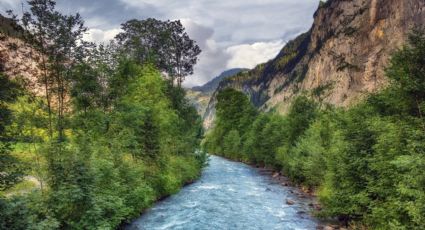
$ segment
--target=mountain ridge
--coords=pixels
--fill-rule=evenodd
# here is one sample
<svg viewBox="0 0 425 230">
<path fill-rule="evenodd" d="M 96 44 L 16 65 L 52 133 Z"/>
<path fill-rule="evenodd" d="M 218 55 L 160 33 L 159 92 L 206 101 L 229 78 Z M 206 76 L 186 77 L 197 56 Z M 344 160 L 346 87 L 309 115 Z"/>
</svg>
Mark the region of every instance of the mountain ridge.
<svg viewBox="0 0 425 230">
<path fill-rule="evenodd" d="M 209 103 L 206 111 L 205 122 L 206 127 L 211 126 L 214 116 L 215 97 L 219 91 L 229 87 L 242 91 L 248 96 L 255 106 L 265 111 L 273 109 L 280 113 L 285 113 L 293 99 L 298 95 L 307 93 L 320 100 L 336 106 L 347 107 L 359 101 L 368 93 L 375 92 L 385 86 L 387 82 L 384 69 L 387 64 L 390 54 L 403 45 L 411 29 L 422 26 L 425 21 L 425 2 L 421 0 L 398 1 L 394 0 L 375 0 L 371 1 L 363 0 L 330 0 L 325 3 L 321 3 L 314 15 L 314 23 L 309 31 L 300 35 L 285 45 L 277 57 L 264 64 L 259 65 L 252 70 L 242 74 L 238 74 L 221 82 Z"/>
<path fill-rule="evenodd" d="M 215 77 L 206 83 L 200 86 L 196 86 L 191 88 L 191 90 L 195 91 L 199 91 L 205 93 L 213 93 L 216 89 L 221 81 L 227 78 L 239 73 L 240 72 L 249 70 L 250 69 L 242 68 L 233 68 L 222 72 L 221 74 Z"/>
</svg>

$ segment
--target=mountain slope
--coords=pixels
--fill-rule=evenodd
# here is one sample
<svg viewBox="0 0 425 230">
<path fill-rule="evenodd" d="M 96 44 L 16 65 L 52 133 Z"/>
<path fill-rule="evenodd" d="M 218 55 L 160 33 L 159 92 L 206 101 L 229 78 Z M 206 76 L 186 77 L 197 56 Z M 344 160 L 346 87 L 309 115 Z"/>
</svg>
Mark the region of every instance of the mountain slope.
<svg viewBox="0 0 425 230">
<path fill-rule="evenodd" d="M 311 29 L 288 43 L 281 51 L 276 58 L 249 71 L 227 79 L 220 84 L 216 92 L 228 87 L 234 88 L 247 94 L 255 105 L 264 110 L 274 109 L 281 113 L 285 113 L 290 103 L 298 94 L 307 93 L 336 106 L 348 106 L 360 100 L 365 94 L 376 91 L 384 86 L 386 82 L 384 71 L 389 55 L 404 43 L 411 29 L 422 26 L 425 22 L 425 0 L 408 0 L 404 1 L 394 0 L 330 0 L 325 3 L 321 3 L 314 16 L 314 23 Z M 213 95 L 206 112 L 206 122 L 210 124 L 214 117 L 215 99 Z"/>
<path fill-rule="evenodd" d="M 249 69 L 237 68 L 233 68 L 235 69 L 230 69 L 223 72 L 218 76 L 214 78 L 205 84 L 201 86 L 197 86 L 192 88 L 193 91 L 196 91 L 201 92 L 205 94 L 212 94 L 216 89 L 221 81 L 227 78 L 237 74 L 242 71 L 245 71 Z"/>
<path fill-rule="evenodd" d="M 223 72 L 218 76 L 214 78 L 205 84 L 201 86 L 197 86 L 187 90 L 187 97 L 197 109 L 199 114 L 203 116 L 210 100 L 211 96 L 215 91 L 220 83 L 222 81 L 227 78 L 231 77 L 243 71 L 247 71 L 249 69 L 237 68 L 233 68 L 235 69 L 230 69 Z"/>
</svg>

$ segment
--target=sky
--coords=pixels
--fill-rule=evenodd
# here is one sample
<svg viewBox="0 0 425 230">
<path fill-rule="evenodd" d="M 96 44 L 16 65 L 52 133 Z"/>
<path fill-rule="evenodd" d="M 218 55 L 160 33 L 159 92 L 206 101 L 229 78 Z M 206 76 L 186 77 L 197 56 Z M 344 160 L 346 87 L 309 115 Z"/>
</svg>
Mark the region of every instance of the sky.
<svg viewBox="0 0 425 230">
<path fill-rule="evenodd" d="M 121 23 L 131 19 L 144 19 L 152 17 L 163 20 L 181 20 L 191 38 L 195 40 L 203 51 L 200 56 L 193 75 L 188 77 L 184 84 L 187 87 L 204 84 L 227 69 L 234 68 L 253 68 L 258 64 L 263 63 L 275 57 L 287 41 L 291 40 L 299 34 L 308 30 L 313 22 L 313 15 L 319 4 L 319 0 L 57 0 L 57 7 L 62 13 L 71 14 L 80 13 L 85 20 L 86 24 L 90 29 L 84 39 L 96 42 L 106 42 L 114 37 L 120 30 Z M 2 14 L 8 9 L 13 9 L 17 12 L 21 12 L 21 0 L 0 0 L 0 10 Z"/>
</svg>

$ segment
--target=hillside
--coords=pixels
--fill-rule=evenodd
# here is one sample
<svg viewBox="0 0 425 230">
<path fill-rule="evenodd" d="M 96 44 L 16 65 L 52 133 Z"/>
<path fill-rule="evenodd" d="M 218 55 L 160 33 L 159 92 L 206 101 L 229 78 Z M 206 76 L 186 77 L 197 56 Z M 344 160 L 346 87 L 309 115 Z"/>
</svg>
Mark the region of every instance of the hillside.
<svg viewBox="0 0 425 230">
<path fill-rule="evenodd" d="M 192 91 L 196 91 L 201 92 L 205 94 L 212 94 L 216 89 L 219 85 L 221 81 L 227 78 L 235 75 L 241 72 L 241 71 L 245 71 L 249 69 L 237 68 L 232 68 L 234 69 L 230 69 L 223 72 L 218 76 L 214 78 L 205 84 L 201 86 L 196 86 L 191 88 Z"/>
<path fill-rule="evenodd" d="M 233 68 L 235 69 L 230 69 L 223 72 L 222 73 L 205 84 L 201 86 L 192 87 L 191 89 L 187 89 L 187 97 L 197 109 L 198 113 L 202 116 L 204 115 L 212 94 L 213 94 L 219 85 L 221 81 L 222 81 L 239 73 L 243 71 L 247 71 L 249 69 L 237 68 Z"/>
<path fill-rule="evenodd" d="M 276 58 L 266 63 L 259 65 L 254 69 L 227 79 L 219 85 L 218 91 L 230 87 L 246 93 L 255 105 L 264 110 L 274 109 L 281 113 L 285 113 L 295 96 L 305 93 L 312 95 L 316 98 L 337 106 L 348 106 L 358 101 L 368 93 L 376 91 L 386 84 L 384 71 L 389 55 L 402 45 L 411 29 L 423 25 L 425 18 L 425 2 L 421 0 L 400 1 L 396 0 L 355 0 L 351 1 L 339 0 L 331 0 L 320 4 L 319 8 L 314 15 L 314 22 L 310 30 L 291 41 L 283 48 Z M 213 96 L 206 111 L 205 122 L 210 125 L 214 117 L 215 96 Z"/>
</svg>

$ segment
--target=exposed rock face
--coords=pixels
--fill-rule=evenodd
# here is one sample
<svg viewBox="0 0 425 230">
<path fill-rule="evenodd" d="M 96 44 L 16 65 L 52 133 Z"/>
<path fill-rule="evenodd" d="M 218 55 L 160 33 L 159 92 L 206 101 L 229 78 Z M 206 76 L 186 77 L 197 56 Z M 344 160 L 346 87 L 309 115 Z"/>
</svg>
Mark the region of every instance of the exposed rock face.
<svg viewBox="0 0 425 230">
<path fill-rule="evenodd" d="M 24 42 L 19 38 L 24 34 L 24 30 L 13 22 L 13 21 L 0 15 L 0 71 L 10 78 L 14 78 L 19 77 L 23 79 L 27 85 L 27 88 L 40 96 L 43 95 L 44 91 L 42 87 L 37 83 L 42 75 L 39 65 L 42 56 L 29 45 Z"/>
<path fill-rule="evenodd" d="M 39 54 L 19 39 L 2 36 L 0 32 L 0 64 L 2 72 L 8 76 L 12 78 L 19 77 L 25 79 L 28 86 L 27 88 L 34 90 L 37 95 L 42 95 L 43 93 L 42 88 L 37 84 L 38 78 L 42 75 L 39 66 L 38 62 L 41 58 Z"/>
<path fill-rule="evenodd" d="M 273 108 L 282 113 L 286 112 L 294 97 L 302 93 L 309 93 L 327 102 L 337 106 L 348 106 L 356 102 L 366 94 L 382 88 L 387 82 L 384 69 L 392 52 L 404 44 L 409 33 L 413 28 L 423 26 L 425 22 L 425 0 L 330 0 L 321 4 L 314 16 L 314 23 L 309 32 L 301 35 L 286 45 L 275 59 L 258 66 L 253 70 L 245 74 L 240 74 L 221 83 L 218 90 L 228 87 L 232 87 L 242 91 L 249 95 L 253 103 L 264 110 Z M 214 116 L 215 99 L 213 98 L 208 107 L 206 120 L 210 123 Z"/>
<path fill-rule="evenodd" d="M 197 110 L 198 113 L 201 117 L 204 114 L 210 100 L 211 94 L 207 94 L 200 91 L 196 91 L 192 89 L 187 89 L 186 92 L 186 98 L 188 98 L 191 104 L 193 104 Z"/>
</svg>

